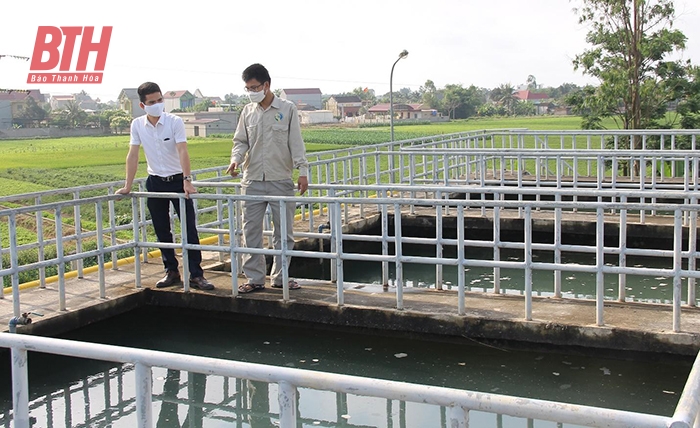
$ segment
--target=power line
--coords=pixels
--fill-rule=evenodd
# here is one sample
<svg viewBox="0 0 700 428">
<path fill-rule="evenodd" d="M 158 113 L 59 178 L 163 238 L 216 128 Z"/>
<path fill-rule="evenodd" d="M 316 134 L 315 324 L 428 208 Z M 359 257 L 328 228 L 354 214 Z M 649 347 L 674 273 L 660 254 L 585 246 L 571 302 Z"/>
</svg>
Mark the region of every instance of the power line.
<svg viewBox="0 0 700 428">
<path fill-rule="evenodd" d="M 31 92 L 30 90 L 20 89 L 8 89 L 0 88 L 0 93 L 5 93 L 10 94 L 14 92 L 23 93 L 29 94 Z"/>
<path fill-rule="evenodd" d="M 0 54 L 0 59 L 1 59 L 5 57 L 29 61 L 30 59 L 29 57 L 14 55 L 10 55 Z"/>
</svg>

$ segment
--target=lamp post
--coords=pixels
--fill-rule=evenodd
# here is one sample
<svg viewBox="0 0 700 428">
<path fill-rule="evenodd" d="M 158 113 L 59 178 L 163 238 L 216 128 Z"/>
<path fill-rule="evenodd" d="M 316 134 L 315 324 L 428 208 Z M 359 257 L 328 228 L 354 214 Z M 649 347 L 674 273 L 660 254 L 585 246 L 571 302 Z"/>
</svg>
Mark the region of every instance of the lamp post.
<svg viewBox="0 0 700 428">
<path fill-rule="evenodd" d="M 394 137 L 393 122 L 394 118 L 393 105 L 393 73 L 395 65 L 402 59 L 408 56 L 408 51 L 404 49 L 399 55 L 398 59 L 394 63 L 392 66 L 390 76 L 390 135 L 391 141 L 394 141 Z"/>
</svg>

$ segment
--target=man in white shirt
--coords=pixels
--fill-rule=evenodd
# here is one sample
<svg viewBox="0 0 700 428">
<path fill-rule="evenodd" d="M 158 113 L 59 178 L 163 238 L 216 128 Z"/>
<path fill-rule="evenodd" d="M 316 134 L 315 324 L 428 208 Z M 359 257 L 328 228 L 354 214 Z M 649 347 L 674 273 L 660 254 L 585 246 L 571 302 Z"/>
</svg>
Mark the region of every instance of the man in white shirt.
<svg viewBox="0 0 700 428">
<path fill-rule="evenodd" d="M 267 69 L 260 64 L 253 64 L 243 71 L 242 77 L 251 101 L 242 110 L 234 136 L 231 161 L 227 172 L 236 178 L 239 165 L 243 173 L 241 184 L 245 195 L 294 196 L 293 169 L 299 169 L 298 188 L 301 195 L 308 189 L 308 164 L 296 106 L 291 102 L 275 96 L 270 87 L 271 80 Z M 275 249 L 281 249 L 280 205 L 263 200 L 243 201 L 243 232 L 246 248 L 262 248 L 264 214 L 269 203 L 273 218 L 273 244 Z M 242 268 L 248 280 L 247 284 L 239 286 L 239 292 L 247 293 L 264 289 L 266 268 L 264 256 L 246 254 Z M 286 203 L 287 244 L 289 249 L 294 248 L 293 227 L 295 203 Z M 282 258 L 275 255 L 270 279 L 273 288 L 282 288 Z M 291 290 L 300 288 L 296 281 L 290 280 L 288 285 Z"/>
<path fill-rule="evenodd" d="M 150 192 L 185 193 L 187 239 L 189 244 L 199 244 L 193 201 L 187 197 L 197 192 L 192 183 L 191 169 L 184 124 L 180 117 L 164 112 L 164 104 L 161 91 L 157 83 L 147 82 L 138 87 L 141 108 L 148 114 L 134 119 L 131 124 L 130 148 L 126 160 L 126 179 L 124 187 L 116 191 L 117 194 L 129 194 L 138 168 L 139 147 L 143 147 L 147 162 L 148 177 L 146 183 L 146 189 Z M 173 243 L 173 237 L 170 225 L 170 215 L 169 207 L 170 203 L 180 217 L 180 203 L 178 199 L 158 198 L 147 198 L 147 204 L 157 237 L 159 242 Z M 165 277 L 156 283 L 157 289 L 182 284 L 174 249 L 164 249 L 160 250 L 166 273 Z M 190 287 L 202 290 L 213 290 L 214 286 L 204 278 L 201 266 L 201 250 L 188 250 Z"/>
</svg>

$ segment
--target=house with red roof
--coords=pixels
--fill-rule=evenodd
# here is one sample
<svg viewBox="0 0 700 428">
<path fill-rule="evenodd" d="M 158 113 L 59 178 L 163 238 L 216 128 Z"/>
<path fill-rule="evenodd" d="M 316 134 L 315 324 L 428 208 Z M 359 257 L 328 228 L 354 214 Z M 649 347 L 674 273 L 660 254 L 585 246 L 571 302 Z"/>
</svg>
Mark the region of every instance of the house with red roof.
<svg viewBox="0 0 700 428">
<path fill-rule="evenodd" d="M 174 110 L 184 110 L 191 107 L 195 106 L 195 96 L 187 90 L 178 90 L 176 91 L 167 91 L 162 94 L 164 99 L 165 109 L 166 112 L 170 112 Z"/>
<path fill-rule="evenodd" d="M 535 105 L 536 109 L 536 114 L 539 115 L 547 114 L 550 108 L 550 104 L 552 100 L 548 94 L 544 93 L 535 93 L 529 90 L 521 90 L 514 92 L 514 97 L 522 101 L 527 101 L 531 102 Z"/>
</svg>

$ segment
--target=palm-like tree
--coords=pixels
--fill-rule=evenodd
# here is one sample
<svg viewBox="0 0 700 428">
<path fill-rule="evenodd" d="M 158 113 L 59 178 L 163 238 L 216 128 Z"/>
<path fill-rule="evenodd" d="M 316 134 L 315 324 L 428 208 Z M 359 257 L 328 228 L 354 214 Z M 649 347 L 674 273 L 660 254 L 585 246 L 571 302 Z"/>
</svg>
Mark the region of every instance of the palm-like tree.
<svg viewBox="0 0 700 428">
<path fill-rule="evenodd" d="M 80 106 L 78 102 L 71 100 L 66 105 L 65 114 L 65 118 L 68 120 L 72 127 L 77 127 L 83 124 L 87 118 L 87 114 Z"/>
<path fill-rule="evenodd" d="M 526 82 L 529 90 L 537 89 L 537 81 L 535 76 L 533 75 L 529 75 Z"/>
<path fill-rule="evenodd" d="M 509 83 L 505 83 L 507 84 L 502 84 L 497 88 L 494 89 L 491 94 L 491 99 L 497 103 L 505 107 L 510 114 L 512 114 L 514 110 L 515 105 L 519 100 L 515 95 L 515 88 Z"/>
</svg>

